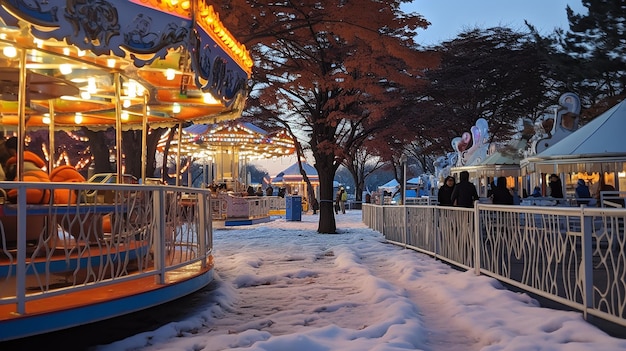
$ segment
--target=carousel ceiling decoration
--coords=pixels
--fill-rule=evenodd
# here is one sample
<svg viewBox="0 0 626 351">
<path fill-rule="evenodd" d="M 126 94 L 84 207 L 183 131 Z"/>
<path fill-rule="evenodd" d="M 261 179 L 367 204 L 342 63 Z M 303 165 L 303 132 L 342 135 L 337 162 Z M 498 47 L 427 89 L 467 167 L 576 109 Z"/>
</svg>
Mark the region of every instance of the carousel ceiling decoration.
<svg viewBox="0 0 626 351">
<path fill-rule="evenodd" d="M 279 130 L 272 132 L 268 132 L 250 123 L 237 121 L 226 121 L 215 124 L 195 124 L 183 129 L 181 153 L 198 157 L 211 157 L 220 153 L 232 153 L 249 159 L 279 157 L 290 155 L 296 151 L 293 139 L 288 136 L 284 130 Z M 170 147 L 171 152 L 177 152 L 177 142 L 175 137 Z M 166 143 L 167 135 L 163 135 L 158 148 L 163 149 Z"/>
<path fill-rule="evenodd" d="M 51 106 L 57 115 L 69 121 L 77 111 L 83 113 L 85 124 L 110 125 L 115 121 L 116 101 L 113 76 L 116 71 L 122 73 L 123 86 L 121 99 L 128 125 L 140 125 L 144 102 L 141 90 L 149 97 L 147 104 L 150 123 L 170 124 L 187 121 L 211 123 L 239 117 L 247 96 L 247 84 L 253 63 L 245 46 L 237 42 L 229 31 L 223 25 L 214 9 L 202 0 L 3 0 L 0 9 L 0 66 L 15 70 L 18 66 L 17 49 L 27 49 L 27 70 L 40 86 L 44 86 L 43 93 L 32 89 L 25 113 L 31 117 L 28 125 L 35 126 Z M 0 116 L 5 122 L 16 116 L 14 101 L 18 82 L 16 74 L 0 81 Z M 58 90 L 52 94 L 46 94 L 49 87 Z"/>
</svg>

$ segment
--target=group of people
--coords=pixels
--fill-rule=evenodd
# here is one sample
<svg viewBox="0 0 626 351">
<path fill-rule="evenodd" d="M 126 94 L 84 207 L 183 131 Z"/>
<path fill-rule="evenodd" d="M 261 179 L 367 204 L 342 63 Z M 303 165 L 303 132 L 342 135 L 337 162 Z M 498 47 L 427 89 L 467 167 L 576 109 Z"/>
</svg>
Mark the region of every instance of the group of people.
<svg viewBox="0 0 626 351">
<path fill-rule="evenodd" d="M 459 175 L 459 183 L 456 183 L 455 178 L 451 176 L 446 177 L 443 185 L 439 188 L 438 197 L 439 205 L 446 206 L 466 207 L 470 208 L 474 207 L 474 203 L 479 197 L 475 185 L 469 182 L 469 171 L 462 171 Z M 507 186 L 506 177 L 501 176 L 497 178 L 491 189 L 489 196 L 492 200 L 492 204 L 511 205 L 515 204 L 515 195 Z"/>
<path fill-rule="evenodd" d="M 469 171 L 462 171 L 459 175 L 459 183 L 456 183 L 455 178 L 451 176 L 446 177 L 443 185 L 439 188 L 438 197 L 439 205 L 446 206 L 451 206 L 472 208 L 474 206 L 474 202 L 479 199 L 479 197 L 475 186 L 469 182 Z"/>
<path fill-rule="evenodd" d="M 261 186 L 258 186 L 256 192 L 252 186 L 248 186 L 246 193 L 247 196 L 262 196 L 265 194 Z"/>
<path fill-rule="evenodd" d="M 459 175 L 460 183 L 456 183 L 455 178 L 451 176 L 446 177 L 443 185 L 439 188 L 438 197 L 439 204 L 443 206 L 456 206 L 473 208 L 475 201 L 479 199 L 475 186 L 469 182 L 469 172 L 463 170 Z M 507 187 L 506 177 L 498 177 L 492 185 L 488 195 L 491 199 L 493 204 L 508 205 L 512 205 L 516 203 L 515 198 L 517 194 Z M 583 179 L 578 179 L 575 195 L 578 204 L 590 205 L 598 201 L 592 195 L 589 187 Z M 564 199 L 563 186 L 560 177 L 556 174 L 550 174 L 547 190 L 547 196 L 557 199 Z M 610 185 L 605 184 L 601 179 L 598 191 L 616 190 Z M 534 197 L 543 197 L 542 191 L 540 187 L 536 185 L 531 196 Z"/>
<path fill-rule="evenodd" d="M 335 213 L 337 214 L 341 211 L 344 215 L 346 212 L 346 206 L 345 206 L 347 199 L 347 193 L 343 187 L 340 187 L 336 193 L 335 204 Z"/>
</svg>

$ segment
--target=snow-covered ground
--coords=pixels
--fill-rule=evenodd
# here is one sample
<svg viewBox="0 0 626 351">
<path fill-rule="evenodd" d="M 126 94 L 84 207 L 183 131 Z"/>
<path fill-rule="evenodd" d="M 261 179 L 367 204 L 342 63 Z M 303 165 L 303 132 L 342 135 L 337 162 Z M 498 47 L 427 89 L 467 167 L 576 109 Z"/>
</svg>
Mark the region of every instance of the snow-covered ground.
<svg viewBox="0 0 626 351">
<path fill-rule="evenodd" d="M 385 243 L 383 237 L 361 223 L 361 211 L 351 211 L 337 217 L 338 235 L 317 234 L 317 215 L 303 215 L 301 223 L 277 219 L 269 223 L 235 228 L 216 228 L 214 234 L 217 287 L 199 307 L 194 317 L 169 323 L 153 331 L 143 333 L 106 345 L 97 346 L 97 350 L 197 350 L 340 351 L 386 350 L 464 350 L 626 350 L 626 340 L 612 337 L 584 321 L 580 313 L 543 308 L 528 295 L 509 291 L 494 279 L 456 270 L 427 256 Z"/>
</svg>

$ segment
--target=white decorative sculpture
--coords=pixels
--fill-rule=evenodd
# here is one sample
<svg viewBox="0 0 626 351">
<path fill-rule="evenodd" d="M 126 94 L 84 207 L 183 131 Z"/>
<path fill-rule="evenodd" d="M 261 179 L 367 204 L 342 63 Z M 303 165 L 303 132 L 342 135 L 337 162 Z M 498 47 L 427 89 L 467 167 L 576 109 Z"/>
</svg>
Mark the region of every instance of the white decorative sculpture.
<svg viewBox="0 0 626 351">
<path fill-rule="evenodd" d="M 451 152 L 446 155 L 438 157 L 433 163 L 435 170 L 436 182 L 442 182 L 445 178 L 451 174 L 451 167 L 456 165 L 458 157 L 457 153 Z M 435 182 L 432 183 L 435 184 Z"/>
<path fill-rule="evenodd" d="M 487 156 L 489 136 L 488 131 L 488 123 L 484 118 L 479 118 L 476 122 L 475 126 L 471 127 L 471 134 L 466 132 L 460 137 L 454 138 L 451 143 L 454 150 L 458 156 L 456 166 L 467 166 L 476 165 L 483 161 Z"/>
<path fill-rule="evenodd" d="M 579 97 L 573 93 L 569 92 L 561 95 L 559 99 L 559 105 L 555 114 L 554 119 L 545 120 L 535 128 L 536 134 L 531 139 L 531 145 L 529 155 L 539 154 L 551 146 L 568 136 L 573 132 L 579 128 L 579 117 L 581 106 Z"/>
</svg>

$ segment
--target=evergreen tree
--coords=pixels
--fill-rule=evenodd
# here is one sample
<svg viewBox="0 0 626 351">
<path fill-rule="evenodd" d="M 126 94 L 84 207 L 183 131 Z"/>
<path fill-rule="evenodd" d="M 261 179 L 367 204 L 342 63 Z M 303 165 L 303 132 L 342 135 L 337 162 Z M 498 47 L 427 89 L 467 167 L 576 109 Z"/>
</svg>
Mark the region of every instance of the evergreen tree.
<svg viewBox="0 0 626 351">
<path fill-rule="evenodd" d="M 546 98 L 547 67 L 543 56 L 532 37 L 529 33 L 515 32 L 508 28 L 496 27 L 487 29 L 473 29 L 462 33 L 455 39 L 443 43 L 435 48 L 441 55 L 441 63 L 439 68 L 428 72 L 427 77 L 431 84 L 428 90 L 428 99 L 423 100 L 418 107 L 422 112 L 414 123 L 421 131 L 420 136 L 426 140 L 417 144 L 426 152 L 433 151 L 446 152 L 450 151 L 450 140 L 470 130 L 479 118 L 485 118 L 489 123 L 490 136 L 494 140 L 508 140 L 513 132 L 515 124 L 520 117 L 533 117 L 551 101 Z"/>
<path fill-rule="evenodd" d="M 577 92 L 583 98 L 583 102 L 587 105 L 592 105 L 603 99 L 623 94 L 626 81 L 626 72 L 624 68 L 626 61 L 626 44 L 624 40 L 626 28 L 623 24 L 626 20 L 626 2 L 611 0 L 583 0 L 582 3 L 588 10 L 586 14 L 576 14 L 568 5 L 566 9 L 569 22 L 569 30 L 566 32 L 562 30 L 557 31 L 555 47 L 562 52 L 575 60 L 575 64 L 570 63 L 563 66 L 567 73 L 564 77 L 577 77 Z"/>
</svg>

